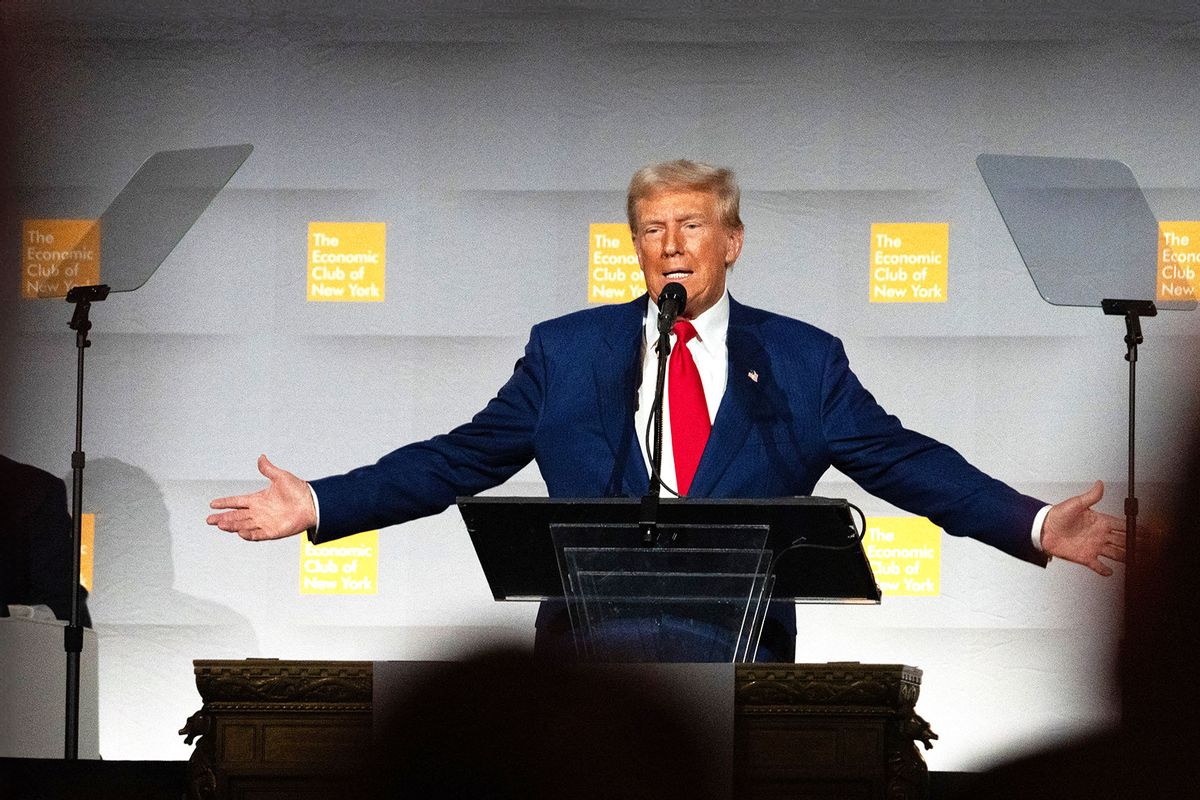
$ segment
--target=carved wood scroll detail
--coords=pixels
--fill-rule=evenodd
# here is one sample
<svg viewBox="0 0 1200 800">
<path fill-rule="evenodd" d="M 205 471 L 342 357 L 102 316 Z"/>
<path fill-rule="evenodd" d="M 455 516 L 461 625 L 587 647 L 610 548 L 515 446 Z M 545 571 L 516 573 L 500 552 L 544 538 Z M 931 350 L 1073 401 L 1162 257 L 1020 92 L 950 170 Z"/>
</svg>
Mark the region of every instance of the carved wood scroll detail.
<svg viewBox="0 0 1200 800">
<path fill-rule="evenodd" d="M 372 695 L 372 663 L 365 661 L 343 662 L 295 661 L 280 661 L 273 659 L 251 659 L 241 662 L 217 661 L 195 661 L 196 684 L 205 705 L 232 703 L 244 708 L 253 703 L 286 704 L 298 710 L 331 704 L 361 704 L 369 708 Z"/>
</svg>

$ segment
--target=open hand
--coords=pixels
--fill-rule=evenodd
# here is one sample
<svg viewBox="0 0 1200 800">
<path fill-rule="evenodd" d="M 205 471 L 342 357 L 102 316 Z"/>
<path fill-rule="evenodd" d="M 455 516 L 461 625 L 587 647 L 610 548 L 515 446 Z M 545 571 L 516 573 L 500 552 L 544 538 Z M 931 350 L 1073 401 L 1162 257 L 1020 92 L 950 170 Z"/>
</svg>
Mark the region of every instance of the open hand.
<svg viewBox="0 0 1200 800">
<path fill-rule="evenodd" d="M 207 523 L 225 531 L 234 532 L 245 540 L 263 540 L 283 538 L 306 530 L 316 524 L 316 512 L 308 484 L 295 475 L 272 464 L 264 454 L 259 457 L 257 464 L 260 473 L 270 481 L 269 486 L 255 493 L 214 499 L 209 506 L 214 509 L 230 509 L 222 513 L 212 514 L 207 517 Z"/>
<path fill-rule="evenodd" d="M 1043 522 L 1041 542 L 1044 552 L 1048 555 L 1065 559 L 1088 567 L 1102 576 L 1113 575 L 1113 569 L 1099 560 L 1100 556 L 1119 562 L 1125 562 L 1125 519 L 1092 510 L 1093 506 L 1103 497 L 1104 487 L 1099 479 L 1088 491 L 1052 506 Z"/>
</svg>

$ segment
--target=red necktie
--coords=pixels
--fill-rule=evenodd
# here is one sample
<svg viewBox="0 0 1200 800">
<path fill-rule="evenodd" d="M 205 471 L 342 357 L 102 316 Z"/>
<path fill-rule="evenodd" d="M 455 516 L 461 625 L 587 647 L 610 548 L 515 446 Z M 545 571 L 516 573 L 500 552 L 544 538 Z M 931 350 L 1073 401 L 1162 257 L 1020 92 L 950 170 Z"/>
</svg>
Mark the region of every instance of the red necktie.
<svg viewBox="0 0 1200 800">
<path fill-rule="evenodd" d="M 689 321 L 681 319 L 675 322 L 672 330 L 677 339 L 669 360 L 669 393 L 671 432 L 677 488 L 680 495 L 687 495 L 711 429 L 711 424 L 700 376 L 692 356 L 686 345 L 697 333 Z"/>
</svg>

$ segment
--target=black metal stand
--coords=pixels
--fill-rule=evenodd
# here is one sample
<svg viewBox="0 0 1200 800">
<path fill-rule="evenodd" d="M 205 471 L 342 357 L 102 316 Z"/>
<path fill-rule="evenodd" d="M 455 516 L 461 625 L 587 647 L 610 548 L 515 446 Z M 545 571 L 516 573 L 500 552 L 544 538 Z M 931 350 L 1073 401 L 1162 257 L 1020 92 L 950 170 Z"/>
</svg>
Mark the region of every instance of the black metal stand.
<svg viewBox="0 0 1200 800">
<path fill-rule="evenodd" d="M 678 492 L 664 484 L 661 477 L 661 466 L 663 443 L 663 410 L 665 379 L 671 349 L 670 336 L 675 321 L 683 315 L 687 302 L 687 291 L 680 283 L 670 282 L 663 287 L 657 300 L 660 305 L 657 321 L 658 339 L 656 349 L 658 360 L 655 393 L 649 420 L 653 422 L 654 442 L 650 446 L 650 424 L 647 430 L 647 447 L 650 459 L 650 471 L 648 493 L 642 500 L 639 524 L 644 545 L 663 544 L 657 540 L 657 521 L 661 489 L 665 488 L 673 495 L 680 497 Z"/>
<path fill-rule="evenodd" d="M 85 350 L 91 345 L 88 336 L 91 326 L 89 315 L 91 303 L 105 300 L 111 290 L 108 285 L 73 287 L 67 294 L 66 301 L 76 305 L 69 327 L 76 331 L 77 373 L 75 446 L 71 459 L 73 477 L 72 488 L 72 526 L 73 530 L 72 565 L 69 576 L 71 601 L 69 622 L 64 631 L 64 649 L 66 654 L 65 759 L 75 761 L 78 757 L 80 670 L 80 657 L 83 641 L 83 629 L 80 623 L 80 605 L 79 580 L 81 561 L 82 535 L 81 531 L 83 476 L 86 459 L 82 446 L 84 365 Z"/>
<path fill-rule="evenodd" d="M 642 531 L 644 544 L 650 545 L 655 543 L 659 502 L 663 485 L 661 477 L 661 466 L 663 442 L 663 410 L 665 378 L 671 346 L 668 332 L 661 332 L 656 346 L 658 361 L 655 394 L 650 416 L 653 424 L 653 446 L 649 448 L 651 464 L 649 485 L 647 494 L 642 501 L 639 524 Z"/>
<path fill-rule="evenodd" d="M 1128 433 L 1128 490 L 1124 505 L 1126 522 L 1124 626 L 1127 638 L 1133 622 L 1131 615 L 1134 571 L 1136 567 L 1136 539 L 1138 504 L 1135 488 L 1135 431 L 1136 409 L 1136 367 L 1139 345 L 1144 341 L 1140 321 L 1141 317 L 1152 317 L 1157 315 L 1157 309 L 1152 301 L 1104 299 L 1101 304 L 1105 315 L 1124 316 L 1126 326 L 1126 351 L 1125 358 L 1129 364 Z"/>
</svg>

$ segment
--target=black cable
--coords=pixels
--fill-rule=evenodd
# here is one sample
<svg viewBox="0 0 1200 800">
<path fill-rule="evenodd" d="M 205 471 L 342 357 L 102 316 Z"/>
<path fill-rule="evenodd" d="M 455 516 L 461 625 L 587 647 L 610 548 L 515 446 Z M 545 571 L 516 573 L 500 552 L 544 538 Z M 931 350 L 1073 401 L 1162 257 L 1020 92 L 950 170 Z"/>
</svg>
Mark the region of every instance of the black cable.
<svg viewBox="0 0 1200 800">
<path fill-rule="evenodd" d="M 666 354 L 670 353 L 670 341 L 667 335 L 660 335 L 656 348 L 659 352 L 659 374 L 656 380 L 656 390 L 647 421 L 645 436 L 645 446 L 649 462 L 650 480 L 650 494 L 656 495 L 655 486 L 665 488 L 672 496 L 681 497 L 677 490 L 665 484 L 656 465 L 661 461 L 662 442 L 661 435 L 652 437 L 652 432 L 661 433 L 661 416 L 658 412 L 664 401 L 665 381 L 660 379 L 666 366 L 666 359 L 661 351 L 665 344 Z M 660 423 L 655 427 L 656 417 Z"/>
<path fill-rule="evenodd" d="M 788 552 L 805 548 L 837 551 L 851 549 L 860 546 L 865 535 L 866 525 L 865 513 L 858 507 L 851 503 L 847 503 L 848 507 L 858 513 L 861 523 L 853 540 L 843 545 L 829 545 L 810 543 L 801 538 L 794 541 L 774 556 L 768 570 L 767 575 L 769 576 L 775 573 L 777 563 Z"/>
<path fill-rule="evenodd" d="M 673 488 L 669 486 L 663 481 L 659 472 L 655 467 L 656 460 L 654 456 L 655 450 L 652 444 L 652 434 L 658 403 L 653 404 L 648 418 L 645 436 L 645 443 L 650 464 L 650 478 L 652 487 L 657 480 L 658 485 L 677 498 L 682 496 Z"/>
</svg>

